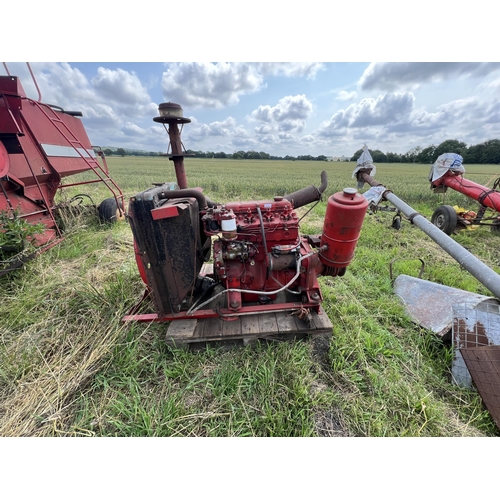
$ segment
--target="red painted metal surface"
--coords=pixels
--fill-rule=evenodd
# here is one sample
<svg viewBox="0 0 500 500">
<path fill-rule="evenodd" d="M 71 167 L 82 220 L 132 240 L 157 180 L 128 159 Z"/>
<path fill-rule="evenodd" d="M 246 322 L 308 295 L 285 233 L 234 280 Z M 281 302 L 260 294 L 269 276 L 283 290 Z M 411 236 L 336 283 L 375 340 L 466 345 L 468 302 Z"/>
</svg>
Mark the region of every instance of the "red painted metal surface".
<svg viewBox="0 0 500 500">
<path fill-rule="evenodd" d="M 335 269 L 343 269 L 347 267 L 353 259 L 355 250 L 368 205 L 368 200 L 357 192 L 357 190 L 350 188 L 346 188 L 343 192 L 332 195 L 328 200 L 321 242 L 321 246 L 327 245 L 327 249 L 321 252 L 320 257 L 321 262 L 327 267 Z"/>
<path fill-rule="evenodd" d="M 0 78 L 0 210 L 25 219 L 30 223 L 42 223 L 46 229 L 43 235 L 37 235 L 36 242 L 41 245 L 61 237 L 61 233 L 53 213 L 55 205 L 55 196 L 58 189 L 75 185 L 102 182 L 109 188 L 119 207 L 123 206 L 123 195 L 120 189 L 109 176 L 103 154 L 99 163 L 96 157 L 82 122 L 78 117 L 82 113 L 69 111 L 28 98 L 18 78 L 9 74 Z M 63 185 L 61 179 L 86 171 L 92 171 L 97 178 L 89 181 Z"/>
<path fill-rule="evenodd" d="M 444 185 L 461 193 L 477 201 L 483 205 L 500 213 L 500 192 L 486 187 L 466 179 L 464 179 L 462 175 L 455 175 L 449 172 L 435 182 L 439 185 Z"/>
<path fill-rule="evenodd" d="M 320 315 L 319 304 L 313 303 L 290 302 L 290 303 L 256 305 L 248 305 L 243 307 L 240 311 L 236 312 L 228 308 L 214 309 L 201 309 L 191 314 L 185 311 L 182 311 L 178 313 L 161 315 L 153 313 L 145 314 L 131 314 L 123 317 L 124 322 L 132 321 L 143 322 L 167 322 L 182 319 L 202 319 L 226 317 L 228 319 L 240 316 L 274 312 L 289 311 L 300 311 L 308 308 L 313 309 Z"/>
</svg>

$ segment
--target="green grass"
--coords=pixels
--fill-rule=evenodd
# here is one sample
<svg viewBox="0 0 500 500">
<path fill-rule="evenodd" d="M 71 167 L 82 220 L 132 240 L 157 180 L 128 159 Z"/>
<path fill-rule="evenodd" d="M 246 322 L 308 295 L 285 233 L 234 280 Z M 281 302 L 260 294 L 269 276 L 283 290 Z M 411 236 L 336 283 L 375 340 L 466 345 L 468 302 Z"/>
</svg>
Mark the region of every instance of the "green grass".
<svg viewBox="0 0 500 500">
<path fill-rule="evenodd" d="M 198 350 L 168 348 L 164 341 L 166 324 L 123 324 L 120 319 L 141 298 L 144 288 L 136 267 L 131 232 L 127 222 L 105 227 L 94 217 L 79 217 L 69 221 L 64 241 L 18 271 L 0 279 L 0 436 L 495 436 L 500 434 L 475 391 L 458 388 L 449 381 L 453 351 L 431 333 L 412 324 L 394 293 L 388 267 L 394 259 L 393 274 L 418 275 L 421 258 L 426 262 L 424 279 L 486 295 L 492 294 L 419 229 L 405 221 L 398 232 L 390 227 L 393 213 L 379 211 L 366 217 L 354 260 L 343 278 L 320 277 L 325 309 L 334 326 L 333 338 L 293 342 L 260 343 L 230 350 L 214 345 Z M 186 159 L 188 185 L 202 187 L 206 195 L 216 201 L 267 199 L 319 183 L 321 170 L 327 170 L 329 181 L 326 196 L 356 183 L 351 177 L 354 163 Z M 376 179 L 428 218 L 443 200 L 430 192 L 427 178 L 429 166 L 389 165 L 377 165 Z M 172 163 L 164 158 L 108 158 L 111 174 L 127 198 L 159 182 L 175 181 Z M 496 236 L 482 228 L 453 237 L 497 272 L 500 258 Z M 323 200 L 302 221 L 302 233 L 320 233 L 326 205 Z M 466 176 L 484 185 L 496 174 L 497 166 L 466 166 Z M 84 189 L 96 202 L 110 196 L 98 183 L 62 192 L 66 199 Z M 447 193 L 445 204 L 474 205 L 456 193 Z"/>
</svg>

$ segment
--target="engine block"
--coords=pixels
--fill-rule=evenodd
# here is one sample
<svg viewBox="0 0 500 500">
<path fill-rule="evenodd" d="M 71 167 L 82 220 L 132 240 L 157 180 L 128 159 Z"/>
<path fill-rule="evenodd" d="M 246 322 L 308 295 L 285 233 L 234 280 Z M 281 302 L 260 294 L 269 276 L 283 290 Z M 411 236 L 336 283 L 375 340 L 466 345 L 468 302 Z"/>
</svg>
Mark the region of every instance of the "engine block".
<svg viewBox="0 0 500 500">
<path fill-rule="evenodd" d="M 302 263 L 303 258 L 312 252 L 309 241 L 299 235 L 299 218 L 290 201 L 282 197 L 275 197 L 273 201 L 232 202 L 208 210 L 202 218 L 205 235 L 215 237 L 213 248 L 214 275 L 229 292 L 228 307 L 236 311 L 246 302 L 259 302 L 263 304 L 275 299 L 277 292 L 287 288 L 289 292 L 297 294 L 308 293 L 317 301 L 321 301 L 321 293 L 316 279 L 307 279 L 308 270 L 312 262 Z M 313 263 L 320 263 L 311 255 Z"/>
</svg>

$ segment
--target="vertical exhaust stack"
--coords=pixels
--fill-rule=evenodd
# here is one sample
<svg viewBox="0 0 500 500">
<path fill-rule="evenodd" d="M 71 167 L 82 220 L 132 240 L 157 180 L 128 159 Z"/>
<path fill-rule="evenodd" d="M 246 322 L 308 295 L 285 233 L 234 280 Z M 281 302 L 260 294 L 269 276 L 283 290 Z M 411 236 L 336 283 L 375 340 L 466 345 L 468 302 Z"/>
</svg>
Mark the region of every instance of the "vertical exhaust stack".
<svg viewBox="0 0 500 500">
<path fill-rule="evenodd" d="M 167 155 L 174 163 L 177 181 L 178 185 L 180 189 L 187 189 L 188 187 L 183 158 L 188 155 L 184 150 L 181 138 L 182 126 L 192 121 L 188 118 L 183 117 L 183 108 L 178 104 L 169 102 L 167 103 L 161 103 L 158 108 L 160 116 L 152 119 L 158 123 L 163 123 L 169 136 L 170 142 L 169 147 L 167 151 Z M 180 131 L 178 125 L 182 125 Z M 169 149 L 172 152 L 169 154 Z"/>
</svg>

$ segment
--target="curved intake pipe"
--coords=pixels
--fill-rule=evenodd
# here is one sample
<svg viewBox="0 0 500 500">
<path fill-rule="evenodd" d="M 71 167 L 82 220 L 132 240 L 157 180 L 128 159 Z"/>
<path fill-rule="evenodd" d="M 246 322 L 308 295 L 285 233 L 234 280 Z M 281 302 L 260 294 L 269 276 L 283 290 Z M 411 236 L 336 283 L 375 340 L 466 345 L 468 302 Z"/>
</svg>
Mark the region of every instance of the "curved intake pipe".
<svg viewBox="0 0 500 500">
<path fill-rule="evenodd" d="M 301 207 L 310 203 L 314 201 L 320 200 L 322 194 L 325 190 L 328 184 L 327 175 L 326 171 L 321 171 L 321 185 L 318 187 L 312 185 L 295 192 L 285 196 L 283 198 L 291 202 L 294 208 Z"/>
<path fill-rule="evenodd" d="M 202 192 L 197 189 L 191 188 L 186 189 L 170 190 L 162 190 L 161 186 L 157 195 L 159 199 L 187 198 L 194 198 L 198 201 L 199 209 L 202 210 L 208 207 L 212 207 L 216 206 L 216 203 L 205 197 Z"/>
</svg>

